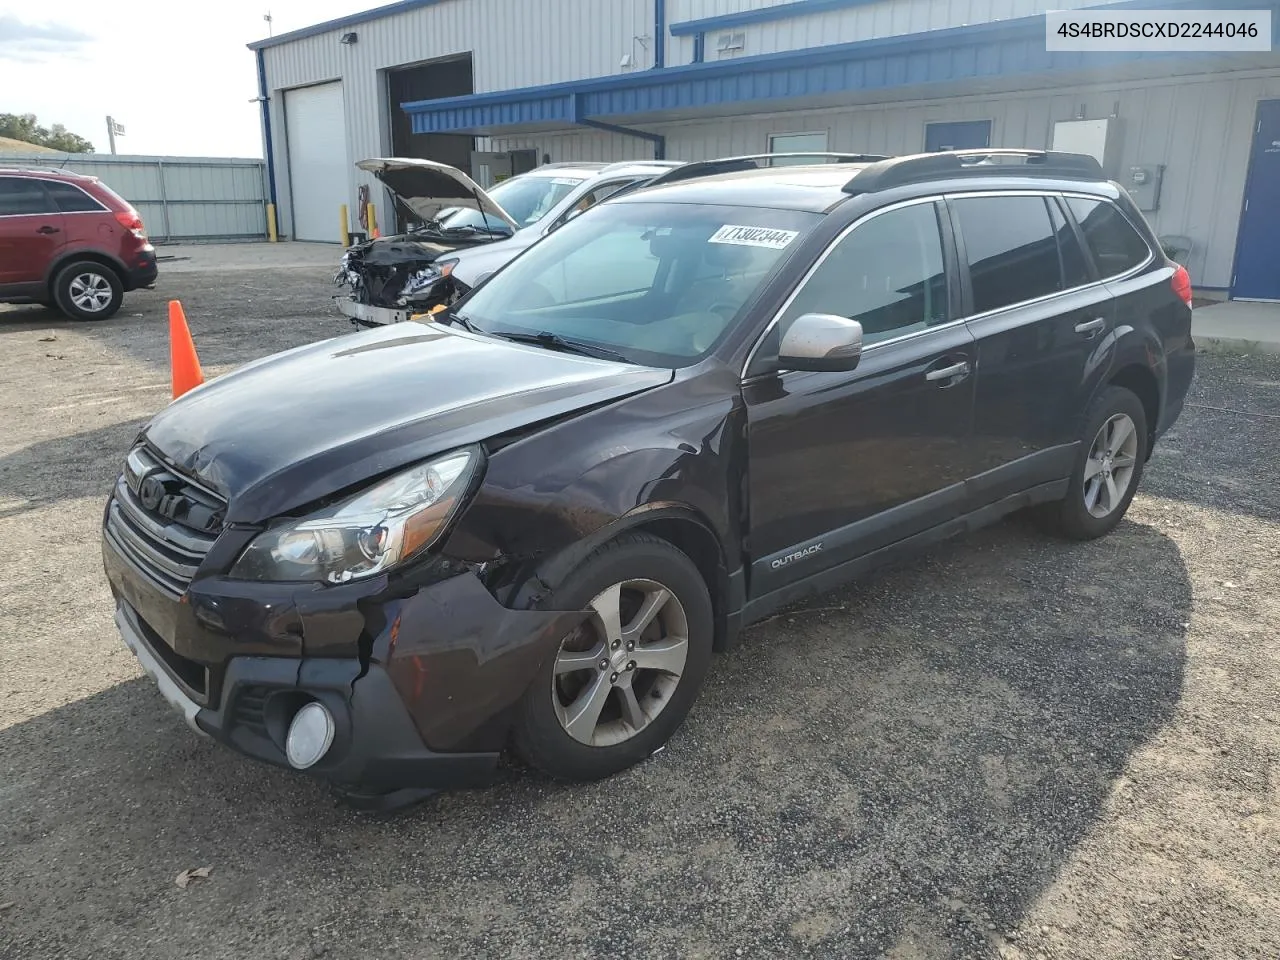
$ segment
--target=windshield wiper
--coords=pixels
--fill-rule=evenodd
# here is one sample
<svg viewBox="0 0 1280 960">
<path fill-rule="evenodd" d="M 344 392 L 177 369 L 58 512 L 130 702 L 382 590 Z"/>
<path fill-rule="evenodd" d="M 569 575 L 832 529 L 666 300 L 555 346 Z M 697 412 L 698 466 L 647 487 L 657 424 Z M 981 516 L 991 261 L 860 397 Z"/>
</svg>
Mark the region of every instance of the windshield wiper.
<svg viewBox="0 0 1280 960">
<path fill-rule="evenodd" d="M 463 314 L 450 310 L 446 315 L 451 323 L 455 323 L 470 332 L 488 336 L 493 335 L 481 328 Z"/>
<path fill-rule="evenodd" d="M 544 348 L 626 363 L 631 362 L 622 354 L 608 348 L 572 339 L 565 338 L 557 334 L 546 331 L 535 333 L 497 331 L 490 335 L 515 342 L 533 344 Z"/>
</svg>

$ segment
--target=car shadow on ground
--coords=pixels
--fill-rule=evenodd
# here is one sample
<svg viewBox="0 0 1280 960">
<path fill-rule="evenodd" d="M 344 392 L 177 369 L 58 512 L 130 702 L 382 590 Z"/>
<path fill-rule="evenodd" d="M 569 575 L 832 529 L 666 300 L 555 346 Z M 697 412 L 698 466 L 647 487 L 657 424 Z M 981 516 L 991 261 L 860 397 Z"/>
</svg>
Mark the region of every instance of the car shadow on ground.
<svg viewBox="0 0 1280 960">
<path fill-rule="evenodd" d="M 449 944 L 447 955 L 555 955 L 718 956 L 738 942 L 772 944 L 773 955 L 879 957 L 909 942 L 918 957 L 994 956 L 1019 925 L 1078 844 L 1123 805 L 1126 766 L 1172 717 L 1181 692 L 1192 591 L 1178 547 L 1152 527 L 1126 520 L 1109 538 L 1086 545 L 1049 541 L 1014 521 L 941 548 L 920 561 L 811 602 L 750 629 L 736 649 L 717 659 L 699 705 L 667 749 L 623 775 L 591 785 L 556 785 L 513 766 L 492 789 L 442 795 L 388 822 L 351 811 L 304 777 L 257 764 L 196 738 L 162 702 L 150 681 L 129 681 L 0 731 L 1 899 L 15 900 L 15 955 L 32 956 L 35 943 L 110 943 L 114 937 L 155 936 L 176 954 L 214 936 L 229 957 L 249 948 L 275 957 L 286 944 L 313 943 L 342 955 L 386 955 L 376 932 L 395 928 L 398 944 Z M 197 896 L 180 901 L 172 877 L 182 868 L 213 865 Z M 38 916 L 24 921 L 22 903 L 45 901 Z"/>
<path fill-rule="evenodd" d="M 37 442 L 9 454 L 0 456 L 0 520 L 39 509 L 50 504 L 88 497 L 101 497 L 105 501 L 113 482 L 102 478 L 116 478 L 122 466 L 125 454 L 147 420 L 140 418 L 110 424 L 97 429 Z"/>
</svg>

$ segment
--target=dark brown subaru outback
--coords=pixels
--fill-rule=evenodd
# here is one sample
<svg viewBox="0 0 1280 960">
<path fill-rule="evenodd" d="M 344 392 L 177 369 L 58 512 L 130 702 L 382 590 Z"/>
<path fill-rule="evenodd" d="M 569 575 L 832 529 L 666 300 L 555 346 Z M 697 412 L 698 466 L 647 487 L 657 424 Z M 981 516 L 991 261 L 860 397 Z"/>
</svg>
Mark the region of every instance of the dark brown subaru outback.
<svg viewBox="0 0 1280 960">
<path fill-rule="evenodd" d="M 349 797 L 394 804 L 444 786 L 484 783 L 507 747 L 549 776 L 601 778 L 634 764 L 668 741 L 694 703 L 715 651 L 733 644 L 743 626 L 804 595 L 836 586 L 877 565 L 1027 507 L 1067 538 L 1098 538 L 1121 521 L 1156 441 L 1178 416 L 1194 370 L 1189 278 L 1166 258 L 1134 203 L 1089 157 L 1028 151 L 982 151 L 893 158 L 835 156 L 815 166 L 757 167 L 742 158 L 684 165 L 565 224 L 428 323 L 404 322 L 272 355 L 194 390 L 159 413 L 138 436 L 105 510 L 103 552 L 124 640 L 193 729 L 245 754 L 327 779 Z"/>
</svg>

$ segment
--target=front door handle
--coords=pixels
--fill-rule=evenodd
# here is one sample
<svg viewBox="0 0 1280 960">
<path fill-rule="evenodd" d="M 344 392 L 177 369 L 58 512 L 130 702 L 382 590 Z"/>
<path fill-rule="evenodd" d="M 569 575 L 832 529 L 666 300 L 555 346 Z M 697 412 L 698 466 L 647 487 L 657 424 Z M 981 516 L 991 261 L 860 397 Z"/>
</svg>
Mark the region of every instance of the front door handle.
<svg viewBox="0 0 1280 960">
<path fill-rule="evenodd" d="M 929 371 L 925 375 L 926 381 L 937 381 L 948 380 L 966 375 L 970 372 L 970 364 L 966 361 L 962 361 L 953 365 Z"/>
<path fill-rule="evenodd" d="M 1075 332 L 1084 336 L 1091 337 L 1104 328 L 1106 324 L 1105 318 L 1096 318 L 1091 320 L 1077 323 L 1074 328 Z"/>
<path fill-rule="evenodd" d="M 36 233 L 47 235 L 60 232 L 59 228 L 46 225 L 37 229 Z"/>
</svg>

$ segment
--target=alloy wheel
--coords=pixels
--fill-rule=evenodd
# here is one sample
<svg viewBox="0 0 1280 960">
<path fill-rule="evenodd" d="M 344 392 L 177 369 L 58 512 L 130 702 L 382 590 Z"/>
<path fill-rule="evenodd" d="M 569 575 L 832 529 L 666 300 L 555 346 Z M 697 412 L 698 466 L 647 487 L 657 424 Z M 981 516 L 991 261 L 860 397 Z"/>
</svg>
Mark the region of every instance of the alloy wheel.
<svg viewBox="0 0 1280 960">
<path fill-rule="evenodd" d="M 562 727 L 573 739 L 590 746 L 603 747 L 625 742 L 647 727 L 669 703 L 685 668 L 689 650 L 688 621 L 684 608 L 673 592 L 656 581 L 635 579 L 617 583 L 599 593 L 588 605 L 593 614 L 562 643 L 555 660 L 552 687 L 553 706 Z"/>
<path fill-rule="evenodd" d="M 68 290 L 70 299 L 76 307 L 88 313 L 102 312 L 110 303 L 113 293 L 110 283 L 105 277 L 95 273 L 83 273 L 73 277 Z"/>
<path fill-rule="evenodd" d="M 1110 515 L 1120 506 L 1132 481 L 1137 464 L 1138 448 L 1138 435 L 1134 422 L 1127 414 L 1119 413 L 1109 418 L 1102 426 L 1094 440 L 1085 463 L 1083 492 L 1085 507 L 1093 517 L 1101 519 Z"/>
</svg>

